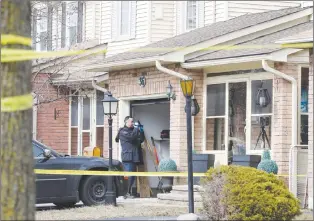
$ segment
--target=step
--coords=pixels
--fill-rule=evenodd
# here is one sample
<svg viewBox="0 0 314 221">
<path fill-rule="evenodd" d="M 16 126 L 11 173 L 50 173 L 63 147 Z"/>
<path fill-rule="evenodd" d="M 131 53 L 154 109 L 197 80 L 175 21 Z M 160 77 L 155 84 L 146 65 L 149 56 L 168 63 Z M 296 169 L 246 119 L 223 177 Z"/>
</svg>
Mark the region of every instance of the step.
<svg viewBox="0 0 314 221">
<path fill-rule="evenodd" d="M 188 200 L 188 194 L 178 194 L 170 193 L 167 193 L 163 194 L 157 194 L 157 198 L 160 200 L 170 200 L 175 201 L 188 202 L 189 198 Z M 202 200 L 202 198 L 200 194 L 194 194 L 194 201 L 197 202 L 201 202 Z"/>
<path fill-rule="evenodd" d="M 188 191 L 173 190 L 171 190 L 170 193 L 177 194 L 182 194 L 180 195 L 184 194 L 182 195 L 188 195 Z M 198 194 L 199 195 L 200 195 L 204 192 L 197 191 L 194 191 L 194 195 Z"/>
<path fill-rule="evenodd" d="M 173 205 L 175 204 L 177 206 L 183 206 L 188 208 L 189 204 L 189 202 L 179 201 L 168 200 L 164 200 L 158 199 L 159 205 L 162 204 L 169 205 Z M 197 209 L 199 208 L 199 209 L 203 208 L 203 206 L 202 202 L 194 202 L 194 206 L 196 210 Z"/>
<path fill-rule="evenodd" d="M 172 188 L 173 191 L 175 191 L 188 192 L 188 185 L 174 185 Z M 203 192 L 203 188 L 202 187 L 198 185 L 194 185 L 193 187 L 193 191 L 196 192 Z"/>
</svg>

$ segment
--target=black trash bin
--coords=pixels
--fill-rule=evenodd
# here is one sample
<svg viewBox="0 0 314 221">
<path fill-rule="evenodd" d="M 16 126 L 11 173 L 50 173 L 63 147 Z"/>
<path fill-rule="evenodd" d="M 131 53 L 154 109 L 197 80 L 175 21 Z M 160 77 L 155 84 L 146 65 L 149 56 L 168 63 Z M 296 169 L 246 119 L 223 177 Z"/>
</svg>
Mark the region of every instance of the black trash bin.
<svg viewBox="0 0 314 221">
<path fill-rule="evenodd" d="M 193 173 L 203 173 L 207 172 L 210 167 L 214 167 L 215 159 L 215 155 L 213 154 L 193 154 Z M 194 177 L 193 180 L 194 185 L 200 185 L 200 177 Z"/>
<path fill-rule="evenodd" d="M 233 159 L 231 164 L 234 165 L 238 165 L 252 167 L 257 168 L 257 167 L 261 160 L 261 156 L 259 155 L 233 155 Z"/>
</svg>

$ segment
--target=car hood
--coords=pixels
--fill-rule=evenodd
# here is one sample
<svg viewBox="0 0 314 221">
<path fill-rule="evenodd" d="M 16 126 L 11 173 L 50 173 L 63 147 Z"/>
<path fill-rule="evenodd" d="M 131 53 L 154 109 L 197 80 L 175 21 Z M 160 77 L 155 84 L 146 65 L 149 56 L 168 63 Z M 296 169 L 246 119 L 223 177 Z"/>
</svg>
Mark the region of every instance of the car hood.
<svg viewBox="0 0 314 221">
<path fill-rule="evenodd" d="M 109 165 L 109 159 L 107 158 L 97 157 L 93 157 L 77 156 L 67 156 L 64 158 L 72 159 L 70 160 L 75 160 L 77 162 L 82 162 L 80 163 L 89 162 L 96 162 L 103 163 L 105 165 Z M 121 165 L 121 162 L 117 160 L 114 160 L 113 158 L 112 162 L 113 166 L 117 166 Z"/>
</svg>

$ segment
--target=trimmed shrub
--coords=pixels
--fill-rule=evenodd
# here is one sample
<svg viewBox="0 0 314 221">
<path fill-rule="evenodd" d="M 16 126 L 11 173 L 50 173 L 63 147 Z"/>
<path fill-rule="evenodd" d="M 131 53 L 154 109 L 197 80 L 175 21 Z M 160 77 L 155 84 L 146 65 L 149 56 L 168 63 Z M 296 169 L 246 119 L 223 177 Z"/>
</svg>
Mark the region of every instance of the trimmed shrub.
<svg viewBox="0 0 314 221">
<path fill-rule="evenodd" d="M 278 179 L 274 174 L 269 174 L 263 171 L 251 167 L 233 166 L 222 166 L 217 168 L 212 168 L 207 172 L 207 176 L 203 180 L 204 192 L 202 196 L 203 202 L 203 210 L 202 212 L 206 219 L 211 220 L 292 220 L 295 216 L 300 214 L 300 207 L 299 202 L 287 188 L 282 180 Z"/>
<path fill-rule="evenodd" d="M 158 167 L 158 171 L 168 172 L 171 171 L 177 171 L 177 166 L 174 160 L 173 160 L 169 158 L 167 159 L 162 159 L 159 163 Z"/>
<path fill-rule="evenodd" d="M 262 170 L 268 173 L 278 174 L 278 167 L 275 161 L 271 160 L 270 151 L 268 150 L 264 150 L 262 156 L 261 162 L 258 165 L 257 169 Z"/>
</svg>

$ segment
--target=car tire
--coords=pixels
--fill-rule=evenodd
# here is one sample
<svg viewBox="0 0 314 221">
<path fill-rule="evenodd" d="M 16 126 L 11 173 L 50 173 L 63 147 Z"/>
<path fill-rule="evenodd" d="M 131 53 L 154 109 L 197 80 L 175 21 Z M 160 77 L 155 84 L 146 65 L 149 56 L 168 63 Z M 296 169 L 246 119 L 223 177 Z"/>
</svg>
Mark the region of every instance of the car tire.
<svg viewBox="0 0 314 221">
<path fill-rule="evenodd" d="M 56 207 L 61 209 L 64 208 L 70 208 L 75 206 L 76 204 L 76 202 L 67 202 L 65 203 L 53 203 Z"/>
<path fill-rule="evenodd" d="M 105 203 L 105 198 L 107 190 L 107 177 L 101 176 L 89 176 L 84 179 L 79 192 L 81 201 L 87 206 L 100 205 Z"/>
</svg>

